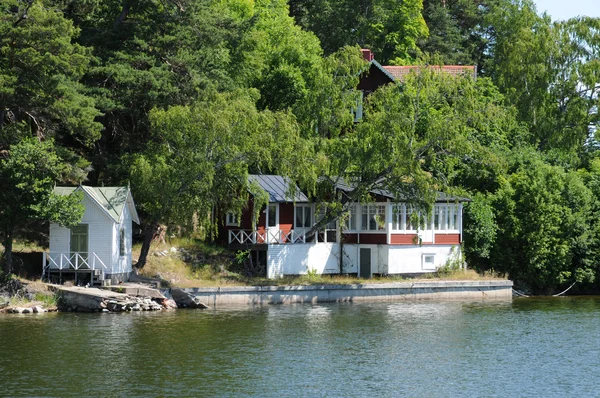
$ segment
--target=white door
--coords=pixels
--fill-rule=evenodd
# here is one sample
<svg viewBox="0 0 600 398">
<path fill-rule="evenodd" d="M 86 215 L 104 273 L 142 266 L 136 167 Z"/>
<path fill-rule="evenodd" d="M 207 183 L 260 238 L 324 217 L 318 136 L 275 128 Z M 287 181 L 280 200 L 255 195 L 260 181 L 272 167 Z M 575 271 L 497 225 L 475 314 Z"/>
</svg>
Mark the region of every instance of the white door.
<svg viewBox="0 0 600 398">
<path fill-rule="evenodd" d="M 279 221 L 279 203 L 269 203 L 267 207 L 266 216 L 267 232 L 267 236 L 266 241 L 269 243 L 279 243 L 280 238 Z"/>
</svg>

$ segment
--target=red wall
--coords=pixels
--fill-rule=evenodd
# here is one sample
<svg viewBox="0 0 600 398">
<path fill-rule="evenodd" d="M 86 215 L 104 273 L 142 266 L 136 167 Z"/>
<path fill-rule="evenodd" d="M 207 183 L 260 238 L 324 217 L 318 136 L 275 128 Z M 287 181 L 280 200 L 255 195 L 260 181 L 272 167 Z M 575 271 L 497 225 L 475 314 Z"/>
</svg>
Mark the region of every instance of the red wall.
<svg viewBox="0 0 600 398">
<path fill-rule="evenodd" d="M 457 245 L 460 244 L 460 234 L 435 234 L 435 244 L 453 244 Z"/>
<path fill-rule="evenodd" d="M 390 244 L 401 245 L 414 245 L 419 243 L 418 240 L 418 235 L 416 234 L 392 234 L 390 240 Z"/>
<path fill-rule="evenodd" d="M 387 235 L 385 234 L 360 234 L 360 244 L 386 244 L 387 240 Z"/>
</svg>

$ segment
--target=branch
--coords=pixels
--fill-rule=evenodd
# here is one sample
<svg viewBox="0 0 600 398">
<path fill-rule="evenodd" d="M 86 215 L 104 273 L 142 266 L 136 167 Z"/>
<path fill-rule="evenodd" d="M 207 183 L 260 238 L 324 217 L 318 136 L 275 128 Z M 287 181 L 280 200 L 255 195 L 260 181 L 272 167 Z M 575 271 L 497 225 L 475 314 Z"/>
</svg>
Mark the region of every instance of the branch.
<svg viewBox="0 0 600 398">
<path fill-rule="evenodd" d="M 24 20 L 28 18 L 28 17 L 27 13 L 33 4 L 33 0 L 28 0 L 30 1 L 27 1 L 26 7 L 21 16 L 13 23 L 13 27 L 17 27 L 17 25 L 21 23 Z"/>
</svg>

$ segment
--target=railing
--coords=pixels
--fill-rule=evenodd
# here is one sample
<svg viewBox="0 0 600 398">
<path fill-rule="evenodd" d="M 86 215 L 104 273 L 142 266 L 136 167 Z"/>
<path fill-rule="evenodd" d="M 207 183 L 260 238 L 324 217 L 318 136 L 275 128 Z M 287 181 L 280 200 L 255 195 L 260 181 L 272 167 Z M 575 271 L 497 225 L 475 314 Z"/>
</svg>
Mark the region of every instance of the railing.
<svg viewBox="0 0 600 398">
<path fill-rule="evenodd" d="M 91 254 L 87 253 L 72 252 L 64 253 L 59 253 L 45 252 L 43 256 L 43 261 L 42 280 L 49 269 L 58 270 L 66 270 L 70 271 L 75 270 L 94 270 L 99 269 L 105 272 L 109 269 L 100 258 L 93 251 Z"/>
<path fill-rule="evenodd" d="M 287 232 L 280 230 L 266 230 L 262 231 L 250 230 L 229 230 L 229 244 L 279 244 L 308 243 L 312 240 L 306 237 L 306 230 L 295 231 L 297 230 L 291 230 Z"/>
</svg>

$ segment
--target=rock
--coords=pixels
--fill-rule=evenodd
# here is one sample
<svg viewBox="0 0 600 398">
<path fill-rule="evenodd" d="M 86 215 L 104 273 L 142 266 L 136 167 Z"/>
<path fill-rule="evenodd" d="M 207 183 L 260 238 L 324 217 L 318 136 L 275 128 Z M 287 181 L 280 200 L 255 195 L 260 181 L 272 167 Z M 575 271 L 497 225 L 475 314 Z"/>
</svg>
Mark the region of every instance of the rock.
<svg viewBox="0 0 600 398">
<path fill-rule="evenodd" d="M 43 307 L 39 306 L 35 306 L 33 307 L 32 308 L 34 313 L 43 313 L 47 312 Z"/>
<path fill-rule="evenodd" d="M 23 313 L 23 310 L 25 309 L 18 307 L 13 307 L 11 311 L 12 313 L 19 314 Z"/>
<path fill-rule="evenodd" d="M 106 313 L 110 312 L 108 309 L 104 308 L 101 310 L 101 312 Z"/>
<path fill-rule="evenodd" d="M 170 250 L 171 253 L 175 253 L 179 250 L 175 247 L 171 247 Z"/>
<path fill-rule="evenodd" d="M 23 308 L 21 312 L 21 313 L 26 314 L 33 313 L 33 310 L 30 308 Z"/>
<path fill-rule="evenodd" d="M 176 309 L 177 307 L 177 303 L 172 299 L 165 299 L 162 301 L 162 305 L 164 308 L 171 309 Z"/>
<path fill-rule="evenodd" d="M 171 288 L 171 294 L 173 299 L 176 303 L 178 308 L 209 308 L 205 304 L 201 302 L 195 297 L 185 292 L 179 288 Z"/>
<path fill-rule="evenodd" d="M 136 303 L 136 304 L 131 307 L 131 310 L 134 311 L 139 311 L 141 310 L 141 306 L 140 305 Z"/>
</svg>

